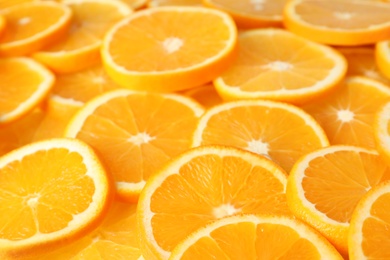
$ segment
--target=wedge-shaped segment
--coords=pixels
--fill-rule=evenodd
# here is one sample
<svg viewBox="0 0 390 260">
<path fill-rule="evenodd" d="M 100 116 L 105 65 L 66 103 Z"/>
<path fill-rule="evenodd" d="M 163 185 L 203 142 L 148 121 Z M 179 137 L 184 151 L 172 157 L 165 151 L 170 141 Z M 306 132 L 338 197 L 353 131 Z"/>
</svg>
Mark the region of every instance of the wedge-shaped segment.
<svg viewBox="0 0 390 260">
<path fill-rule="evenodd" d="M 388 249 L 390 246 L 390 235 L 388 231 L 390 227 L 390 218 L 389 214 L 390 210 L 390 182 L 386 181 L 373 188 L 362 197 L 352 214 L 348 238 L 349 254 L 351 260 L 360 259 L 390 259 L 390 252 Z"/>
<path fill-rule="evenodd" d="M 83 142 L 73 139 L 60 138 L 39 142 L 24 146 L 0 157 L 0 200 L 1 204 L 0 215 L 0 255 L 2 259 L 11 259 L 16 256 L 22 258 L 44 251 L 59 247 L 90 232 L 100 224 L 106 213 L 112 197 L 112 186 L 109 178 L 94 151 Z"/>
<path fill-rule="evenodd" d="M 118 0 L 114 1 L 110 0 L 64 0 L 62 4 L 66 4 L 72 10 L 73 16 L 71 24 L 67 34 L 64 39 L 38 52 L 33 54 L 33 57 L 57 73 L 69 73 L 83 70 L 100 63 L 100 47 L 104 36 L 108 29 L 120 20 L 132 13 L 132 9 L 127 5 Z"/>
<path fill-rule="evenodd" d="M 214 81 L 217 91 L 226 100 L 262 98 L 300 104 L 311 100 L 322 95 L 332 89 L 339 83 L 346 73 L 347 65 L 343 56 L 332 48 L 312 42 L 282 29 L 258 29 L 246 31 L 240 34 L 238 40 L 239 44 L 238 59 Z"/>
<path fill-rule="evenodd" d="M 280 102 L 260 100 L 242 100 L 228 102 L 212 107 L 205 112 L 200 119 L 194 134 L 192 145 L 193 147 L 197 146 L 215 144 L 227 145 L 240 148 L 269 157 L 288 172 L 299 157 L 309 152 L 329 145 L 328 140 L 323 130 L 315 120 L 308 114 L 296 106 Z"/>
<path fill-rule="evenodd" d="M 292 169 L 288 178 L 287 189 L 287 197 L 288 205 L 294 215 L 311 225 L 319 231 L 346 257 L 348 254 L 348 231 L 352 214 L 358 202 L 367 191 L 381 182 L 390 179 L 390 168 L 382 159 L 376 151 L 355 146 L 344 146 L 340 145 L 326 147 L 302 156 Z"/>
<path fill-rule="evenodd" d="M 123 86 L 132 89 L 166 92 L 186 89 L 204 84 L 212 80 L 228 67 L 235 57 L 236 41 L 237 34 L 235 23 L 229 15 L 221 11 L 203 7 L 189 7 L 168 6 L 164 7 L 144 9 L 137 12 L 113 26 L 104 39 L 101 51 L 104 65 L 109 75 L 117 82 Z"/>
<path fill-rule="evenodd" d="M 368 44 L 372 44 L 382 40 L 387 40 L 390 33 L 390 5 L 379 1 L 365 1 L 355 0 L 329 1 L 307 0 L 292 0 L 287 2 L 284 11 L 284 24 L 286 28 L 296 34 L 317 42 L 334 45 L 352 46 Z"/>
<path fill-rule="evenodd" d="M 71 120 L 67 128 L 65 135 L 83 140 L 97 150 L 116 182 L 117 194 L 121 199 L 132 202 L 136 201 L 148 178 L 160 167 L 172 157 L 190 148 L 191 137 L 200 116 L 204 110 L 202 106 L 192 99 L 180 95 L 143 92 L 122 89 L 108 92 L 97 97 L 86 103 Z"/>
<path fill-rule="evenodd" d="M 63 4 L 50 1 L 32 1 L 16 5 L 0 10 L 0 15 L 2 15 L 6 18 L 7 26 L 5 31 L 0 38 L 0 56 L 13 56 L 28 55 L 60 40 L 65 35 L 67 30 L 69 27 L 72 15 L 72 10 Z"/>
<path fill-rule="evenodd" d="M 140 245 L 144 259 L 167 259 L 175 246 L 193 232 L 211 222 L 228 216 L 247 213 L 290 214 L 286 204 L 285 189 L 287 178 L 286 173 L 276 164 L 264 157 L 241 149 L 224 146 L 204 146 L 189 150 L 175 157 L 156 172 L 147 182 L 138 202 L 137 215 L 141 241 Z"/>
<path fill-rule="evenodd" d="M 39 63 L 29 58 L 22 57 L 14 58 L 10 58 L 0 59 L 0 125 L 17 120 L 31 111 L 47 96 L 55 81 L 54 75 L 47 69 Z"/>
<path fill-rule="evenodd" d="M 194 232 L 178 245 L 173 251 L 170 260 L 189 259 L 302 259 L 313 260 L 317 259 L 342 260 L 343 258 L 331 244 L 321 235 L 318 232 L 307 225 L 293 218 L 277 215 L 261 215 L 240 215 L 217 220 L 210 224 Z"/>
</svg>

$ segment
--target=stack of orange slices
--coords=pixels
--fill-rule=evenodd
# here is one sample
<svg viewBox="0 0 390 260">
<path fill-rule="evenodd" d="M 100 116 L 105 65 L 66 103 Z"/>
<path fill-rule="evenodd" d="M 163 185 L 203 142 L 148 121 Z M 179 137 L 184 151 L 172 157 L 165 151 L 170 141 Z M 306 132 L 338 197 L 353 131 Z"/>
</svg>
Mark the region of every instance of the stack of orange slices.
<svg viewBox="0 0 390 260">
<path fill-rule="evenodd" d="M 0 0 L 0 259 L 31 260 L 94 259 L 159 260 L 190 259 L 389 259 L 390 199 L 390 1 L 380 0 L 241 0 Z"/>
</svg>

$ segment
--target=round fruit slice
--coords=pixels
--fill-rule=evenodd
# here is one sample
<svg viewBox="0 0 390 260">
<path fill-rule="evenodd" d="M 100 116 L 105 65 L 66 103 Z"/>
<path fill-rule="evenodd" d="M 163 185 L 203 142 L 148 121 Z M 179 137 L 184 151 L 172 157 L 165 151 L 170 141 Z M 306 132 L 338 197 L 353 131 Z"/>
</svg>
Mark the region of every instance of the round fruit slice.
<svg viewBox="0 0 390 260">
<path fill-rule="evenodd" d="M 338 1 L 299 0 L 292 0 L 287 2 L 284 11 L 284 24 L 286 28 L 296 34 L 317 42 L 334 45 L 353 46 L 367 44 L 372 44 L 382 40 L 386 40 L 390 32 L 390 5 L 379 1 L 362 1 L 358 0 Z"/>
<path fill-rule="evenodd" d="M 68 73 L 80 71 L 100 63 L 100 48 L 103 37 L 108 29 L 120 20 L 132 13 L 131 7 L 120 1 L 104 0 L 66 0 L 62 2 L 71 8 L 73 15 L 72 22 L 65 39 L 42 50 L 33 54 L 32 57 L 36 59 L 57 73 Z"/>
<path fill-rule="evenodd" d="M 143 188 L 147 179 L 160 167 L 172 157 L 190 148 L 191 137 L 200 116 L 204 111 L 203 107 L 193 100 L 189 98 L 175 94 L 165 94 L 125 90 L 121 89 L 108 92 L 93 99 L 84 105 L 71 120 L 67 128 L 65 135 L 83 140 L 97 150 L 108 169 L 116 181 L 117 195 L 123 200 L 132 202 L 137 201 L 139 194 Z"/>
<path fill-rule="evenodd" d="M 390 62 L 390 41 L 381 41 L 375 44 L 375 58 L 376 64 L 377 64 L 380 71 L 384 74 L 387 79 L 390 79 L 390 68 L 389 70 Z"/>
<path fill-rule="evenodd" d="M 0 59 L 0 125 L 17 120 L 31 111 L 45 98 L 51 89 L 55 81 L 55 77 L 50 71 L 40 64 L 29 58 L 19 57 L 12 58 Z"/>
<path fill-rule="evenodd" d="M 374 132 L 375 146 L 376 148 L 382 156 L 389 164 L 390 166 L 390 126 L 390 100 L 389 99 L 384 105 L 379 108 L 375 116 L 374 127 Z"/>
<path fill-rule="evenodd" d="M 60 39 L 65 36 L 70 24 L 72 16 L 72 10 L 68 7 L 62 4 L 49 1 L 32 1 L 26 3 L 15 5 L 0 11 L 0 15 L 2 15 L 6 18 L 7 24 L 7 28 L 0 38 L 0 56 L 17 56 L 30 54 L 58 41 Z"/>
<path fill-rule="evenodd" d="M 211 222 L 218 219 L 233 215 L 247 213 L 290 214 L 286 204 L 285 189 L 287 174 L 277 165 L 265 157 L 241 149 L 224 146 L 203 146 L 191 149 L 175 157 L 156 172 L 147 182 L 138 202 L 137 215 L 140 232 L 140 244 L 143 256 L 147 259 L 167 259 L 175 246 L 193 232 Z"/>
<path fill-rule="evenodd" d="M 367 191 L 381 182 L 390 179 L 390 168 L 382 159 L 375 150 L 367 149 L 354 146 L 344 146 L 343 145 L 326 147 L 302 156 L 296 163 L 292 169 L 289 176 L 287 186 L 287 197 L 288 205 L 295 216 L 309 224 L 322 233 L 344 256 L 348 255 L 347 237 L 350 224 L 351 216 L 358 202 Z"/>
<path fill-rule="evenodd" d="M 298 107 L 288 104 L 274 101 L 256 100 L 242 100 L 240 101 L 234 101 L 216 105 L 205 112 L 200 119 L 194 134 L 192 145 L 193 147 L 197 146 L 215 144 L 227 145 L 237 147 L 270 157 L 273 161 L 277 163 L 288 172 L 297 159 L 304 154 L 322 147 L 328 146 L 329 142 L 323 130 L 313 118 Z"/>
<path fill-rule="evenodd" d="M 59 247 L 83 236 L 98 226 L 105 216 L 111 201 L 112 188 L 110 180 L 94 151 L 83 142 L 73 139 L 60 138 L 43 141 L 24 146 L 0 157 L 0 199 L 1 203 L 0 226 L 0 255 L 2 259 L 12 259 L 12 257 L 22 257 Z"/>
<path fill-rule="evenodd" d="M 343 258 L 331 244 L 321 235 L 316 231 L 307 225 L 293 218 L 277 215 L 273 216 L 263 215 L 239 215 L 218 220 L 196 231 L 190 235 L 174 249 L 169 260 L 190 259 L 305 259 L 309 260 L 320 259 L 335 259 L 342 260 Z"/>
<path fill-rule="evenodd" d="M 389 232 L 390 224 L 390 218 L 389 214 L 390 210 L 390 182 L 386 181 L 373 188 L 363 196 L 354 210 L 352 215 L 348 238 L 349 256 L 351 260 L 360 259 L 390 259 L 390 252 L 388 249 L 390 246 L 390 236 Z"/>
<path fill-rule="evenodd" d="M 231 17 L 224 12 L 203 7 L 188 7 L 169 6 L 157 8 L 150 8 L 139 11 L 117 23 L 105 36 L 102 48 L 102 56 L 104 65 L 109 75 L 117 82 L 123 86 L 131 89 L 167 92 L 186 89 L 207 83 L 217 76 L 230 65 L 235 56 L 237 34 L 235 24 Z"/>
<path fill-rule="evenodd" d="M 282 29 L 258 29 L 256 30 L 249 30 L 240 34 L 238 39 L 239 45 L 238 57 L 228 69 L 215 79 L 214 83 L 219 94 L 226 100 L 249 99 L 258 98 L 282 101 L 298 104 L 304 103 L 321 96 L 336 86 L 342 79 L 346 73 L 347 63 L 342 55 L 330 47 L 312 42 Z"/>
</svg>

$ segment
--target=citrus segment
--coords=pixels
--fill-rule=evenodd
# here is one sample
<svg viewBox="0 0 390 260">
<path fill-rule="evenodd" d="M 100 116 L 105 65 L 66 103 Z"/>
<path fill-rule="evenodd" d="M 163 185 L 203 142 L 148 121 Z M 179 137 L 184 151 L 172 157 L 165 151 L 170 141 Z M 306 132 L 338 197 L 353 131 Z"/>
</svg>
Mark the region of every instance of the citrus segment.
<svg viewBox="0 0 390 260">
<path fill-rule="evenodd" d="M 375 115 L 375 119 L 373 125 L 374 129 L 373 133 L 375 142 L 375 146 L 376 148 L 382 156 L 384 160 L 385 160 L 390 164 L 390 100 L 383 105 L 379 108 Z"/>
<path fill-rule="evenodd" d="M 16 57 L 14 58 L 8 58 L 0 59 L 0 125 L 14 121 L 31 111 L 45 98 L 53 86 L 55 79 L 54 75 L 42 65 L 29 58 L 21 57 Z"/>
<path fill-rule="evenodd" d="M 390 252 L 387 250 L 390 245 L 390 236 L 388 232 L 390 225 L 389 208 L 390 202 L 390 182 L 386 181 L 373 188 L 362 197 L 355 209 L 352 215 L 348 239 L 349 253 L 351 260 L 360 259 L 386 259 L 390 258 Z"/>
<path fill-rule="evenodd" d="M 202 7 L 182 7 L 172 6 L 170 7 L 150 8 L 139 11 L 117 23 L 105 36 L 102 47 L 102 56 L 104 65 L 109 75 L 117 82 L 123 86 L 132 89 L 166 92 L 186 89 L 207 83 L 225 70 L 235 57 L 236 35 L 236 28 L 233 20 L 225 12 Z"/>
<path fill-rule="evenodd" d="M 264 157 L 241 149 L 224 146 L 203 146 L 194 148 L 182 153 L 163 166 L 147 181 L 139 199 L 137 211 L 138 225 L 140 229 L 140 244 L 143 256 L 147 259 L 167 259 L 176 245 L 194 231 L 215 220 L 233 215 L 249 213 L 263 213 L 289 215 L 285 197 L 286 173 L 276 164 Z"/>
<path fill-rule="evenodd" d="M 323 130 L 311 116 L 299 108 L 289 104 L 279 102 L 260 100 L 243 100 L 241 101 L 233 101 L 218 105 L 209 109 L 201 116 L 193 138 L 192 146 L 196 146 L 214 144 L 219 144 L 232 146 L 248 150 L 252 152 L 268 156 L 288 172 L 297 159 L 302 155 L 306 153 L 317 149 L 329 145 L 327 138 Z"/>
<path fill-rule="evenodd" d="M 95 228 L 101 222 L 111 200 L 111 190 L 110 181 L 104 169 L 93 150 L 85 144 L 77 140 L 61 138 L 38 142 L 24 146 L 0 157 L 0 189 L 1 211 L 0 224 L 1 228 L 0 237 L 0 245 L 2 258 L 19 257 L 58 247 L 82 236 Z"/>
<path fill-rule="evenodd" d="M 237 60 L 214 81 L 218 93 L 226 100 L 249 99 L 258 98 L 282 101 L 298 104 L 304 103 L 324 94 L 336 86 L 345 75 L 347 67 L 344 57 L 330 47 L 312 42 L 281 29 L 258 29 L 245 31 L 239 35 L 239 51 Z"/>
<path fill-rule="evenodd" d="M 173 156 L 189 148 L 191 136 L 196 126 L 199 117 L 203 112 L 203 108 L 192 99 L 173 94 L 166 94 L 142 92 L 127 90 L 114 90 L 101 95 L 86 103 L 72 119 L 67 127 L 65 135 L 69 137 L 74 137 L 84 141 L 96 149 L 107 166 L 108 170 L 115 178 L 118 195 L 121 199 L 128 201 L 136 201 L 140 192 L 143 188 L 147 179 L 160 167 Z"/>
<path fill-rule="evenodd" d="M 374 80 L 364 77 L 350 77 L 345 80 L 335 91 L 320 100 L 303 106 L 302 108 L 316 119 L 325 131 L 331 144 L 344 144 L 362 146 L 370 148 L 376 148 L 373 133 L 373 128 L 374 116 L 381 105 L 382 105 L 390 99 L 390 88 L 386 85 Z"/>
<path fill-rule="evenodd" d="M 231 15 L 240 29 L 250 29 L 264 27 L 282 27 L 282 15 L 284 6 L 288 0 L 247 0 L 243 1 L 227 0 L 203 0 L 203 4 L 207 6 L 219 9 L 228 13 Z"/>
<path fill-rule="evenodd" d="M 288 1 L 284 9 L 284 24 L 287 29 L 296 34 L 317 42 L 334 45 L 352 46 L 368 44 L 372 44 L 382 40 L 387 40 L 390 33 L 390 5 L 376 1 L 362 1 L 358 0 L 340 1 L 297 0 Z"/>
<path fill-rule="evenodd" d="M 72 10 L 65 5 L 53 2 L 45 1 L 33 1 L 9 7 L 0 11 L 0 15 L 4 16 L 7 22 L 7 28 L 0 38 L 0 56 L 14 56 L 27 55 L 39 50 L 49 45 L 54 43 L 60 39 L 65 35 L 70 23 L 72 15 Z"/>
<path fill-rule="evenodd" d="M 71 8 L 73 15 L 72 22 L 65 39 L 42 50 L 33 54 L 33 57 L 57 73 L 69 73 L 83 70 L 100 63 L 100 48 L 103 37 L 108 29 L 120 20 L 133 12 L 130 7 L 120 1 L 94 0 L 66 0 L 62 2 Z"/>
<path fill-rule="evenodd" d="M 173 251 L 170 260 L 183 259 L 225 259 L 305 259 L 309 260 L 320 259 L 344 259 L 330 243 L 313 229 L 299 221 L 288 217 L 261 215 L 242 215 L 225 218 L 218 220 L 196 231 L 179 244 Z"/>
<path fill-rule="evenodd" d="M 323 234 L 344 256 L 348 255 L 347 237 L 350 224 L 351 216 L 358 202 L 367 191 L 381 182 L 390 179 L 390 168 L 381 158 L 375 150 L 354 146 L 347 146 L 340 145 L 326 147 L 302 156 L 295 164 L 290 173 L 287 184 L 287 197 L 288 205 L 294 215 L 311 225 Z"/>
</svg>

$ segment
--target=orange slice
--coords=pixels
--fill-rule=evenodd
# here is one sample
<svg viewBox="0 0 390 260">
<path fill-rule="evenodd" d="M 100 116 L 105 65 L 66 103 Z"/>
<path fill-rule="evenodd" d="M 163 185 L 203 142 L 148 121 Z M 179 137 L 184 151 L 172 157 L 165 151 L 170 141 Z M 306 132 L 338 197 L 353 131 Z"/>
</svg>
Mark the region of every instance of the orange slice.
<svg viewBox="0 0 390 260">
<path fill-rule="evenodd" d="M 390 100 L 389 100 L 381 106 L 375 114 L 375 118 L 373 123 L 374 131 L 373 131 L 375 142 L 375 147 L 383 157 L 390 165 L 390 132 L 389 128 L 390 122 Z"/>
<path fill-rule="evenodd" d="M 377 61 L 375 55 L 375 49 L 371 47 L 340 47 L 336 49 L 342 53 L 347 60 L 348 65 L 347 76 L 362 76 L 370 78 L 381 82 L 385 84 L 390 84 L 390 79 L 386 77 L 384 73 L 382 73 L 377 64 Z"/>
<path fill-rule="evenodd" d="M 148 7 L 171 6 L 201 6 L 202 4 L 202 0 L 149 0 L 147 4 Z"/>
<path fill-rule="evenodd" d="M 185 7 L 169 6 L 171 7 L 150 8 L 139 11 L 118 23 L 106 34 L 102 47 L 102 56 L 104 65 L 109 75 L 117 82 L 123 86 L 132 89 L 168 92 L 186 89 L 204 84 L 210 81 L 226 69 L 235 57 L 236 35 L 236 29 L 234 21 L 225 12 L 202 7 Z"/>
<path fill-rule="evenodd" d="M 348 255 L 347 237 L 350 224 L 351 216 L 358 202 L 367 191 L 382 181 L 390 179 L 390 168 L 381 158 L 375 150 L 367 149 L 355 146 L 347 146 L 339 145 L 326 147 L 302 156 L 296 163 L 290 172 L 287 185 L 287 198 L 289 207 L 295 216 L 313 226 L 325 236 L 344 256 Z"/>
<path fill-rule="evenodd" d="M 137 201 L 139 194 L 143 188 L 147 179 L 160 167 L 172 157 L 189 148 L 191 136 L 196 126 L 198 119 L 203 112 L 203 108 L 192 99 L 173 94 L 165 94 L 133 91 L 129 90 L 114 90 L 101 95 L 86 103 L 72 119 L 67 127 L 65 135 L 83 140 L 97 150 L 109 171 L 114 177 L 119 198 L 123 200 L 132 202 Z"/>
<path fill-rule="evenodd" d="M 389 70 L 390 62 L 390 41 L 379 41 L 375 46 L 375 60 L 378 67 L 380 71 L 384 74 L 387 79 L 390 79 L 390 68 Z"/>
<path fill-rule="evenodd" d="M 16 5 L 27 2 L 30 2 L 34 0 L 0 0 L 0 9 L 3 9 L 11 6 Z"/>
<path fill-rule="evenodd" d="M 264 27 L 281 27 L 283 18 L 282 13 L 287 0 L 243 0 L 239 1 L 231 0 L 203 0 L 203 4 L 207 6 L 219 9 L 228 13 L 231 15 L 240 29 L 250 29 Z"/>
<path fill-rule="evenodd" d="M 342 260 L 343 258 L 329 242 L 315 230 L 295 219 L 289 217 L 279 216 L 247 215 L 239 215 L 218 220 L 200 229 L 193 233 L 178 245 L 173 251 L 170 260 L 189 259 L 308 259 L 312 260 L 317 259 L 335 259 Z"/>
<path fill-rule="evenodd" d="M 361 198 L 352 215 L 348 239 L 349 253 L 351 259 L 390 259 L 390 253 L 388 249 L 390 245 L 390 236 L 388 231 L 390 226 L 390 220 L 389 216 L 390 206 L 390 182 L 388 181 L 378 185 L 369 191 Z"/>
<path fill-rule="evenodd" d="M 70 23 L 72 15 L 72 10 L 65 5 L 53 2 L 45 1 L 32 1 L 7 8 L 0 11 L 0 15 L 2 15 L 6 18 L 7 24 L 7 28 L 0 38 L 0 56 L 17 56 L 30 54 L 58 41 L 60 39 L 65 35 Z"/>
<path fill-rule="evenodd" d="M 2 259 L 9 259 L 13 257 L 22 257 L 59 247 L 90 232 L 100 224 L 107 211 L 111 198 L 112 191 L 110 181 L 104 169 L 93 150 L 88 146 L 79 140 L 61 138 L 38 142 L 24 146 L 5 155 L 0 158 L 0 191 L 1 208 L 0 225 L 1 229 L 0 236 L 0 254 Z"/>
<path fill-rule="evenodd" d="M 107 74 L 101 65 L 98 65 L 93 67 L 69 74 L 57 75 L 55 83 L 52 90 L 52 94 L 60 97 L 66 99 L 70 99 L 81 104 L 86 102 L 95 97 L 108 91 L 118 89 L 121 87 L 113 81 Z"/>
<path fill-rule="evenodd" d="M 353 46 L 367 44 L 372 44 L 382 40 L 388 39 L 390 32 L 390 5 L 376 1 L 362 1 L 358 0 L 338 1 L 299 0 L 298 0 L 292 0 L 287 2 L 284 11 L 284 24 L 286 28 L 296 34 L 311 40 L 326 44 L 349 46 Z"/>
<path fill-rule="evenodd" d="M 183 91 L 182 94 L 190 97 L 193 98 L 205 107 L 208 108 L 221 103 L 224 101 L 222 99 L 216 91 L 212 83 L 210 83 L 197 87 L 196 87 Z"/>
<path fill-rule="evenodd" d="M 330 47 L 312 42 L 281 29 L 258 29 L 245 31 L 239 35 L 239 50 L 238 59 L 214 81 L 217 91 L 225 100 L 250 99 L 257 98 L 268 99 L 300 104 L 321 96 L 337 85 L 345 75 L 347 67 L 344 57 Z"/>
<path fill-rule="evenodd" d="M 371 79 L 363 77 L 349 77 L 335 91 L 318 101 L 305 105 L 302 108 L 316 119 L 325 131 L 331 144 L 344 144 L 362 146 L 370 148 L 375 148 L 375 144 L 373 130 L 374 117 L 379 107 L 390 99 L 390 88 L 386 85 Z"/>
<path fill-rule="evenodd" d="M 145 259 L 168 259 L 175 246 L 193 232 L 217 219 L 239 214 L 263 213 L 289 215 L 285 194 L 285 187 L 287 179 L 286 173 L 276 164 L 264 157 L 241 149 L 224 146 L 202 146 L 184 152 L 174 158 L 158 170 L 147 182 L 138 202 L 137 215 L 139 230 L 141 251 Z"/>
<path fill-rule="evenodd" d="M 31 111 L 46 97 L 54 83 L 55 79 L 54 75 L 42 65 L 29 58 L 20 57 L 14 58 L 0 59 L 0 125 L 14 121 Z"/>
<path fill-rule="evenodd" d="M 304 154 L 322 147 L 329 145 L 327 138 L 323 130 L 315 120 L 308 114 L 296 106 L 280 102 L 260 100 L 244 100 L 240 101 L 227 102 L 208 109 L 201 117 L 194 133 L 192 147 L 203 145 L 218 144 L 232 146 L 248 150 L 252 152 L 268 156 L 288 172 L 297 159 Z"/>
<path fill-rule="evenodd" d="M 31 56 L 36 59 L 57 73 L 69 73 L 83 70 L 100 63 L 100 48 L 103 37 L 108 29 L 120 20 L 132 12 L 131 8 L 121 1 L 103 0 L 66 0 L 62 2 L 70 7 L 73 13 L 72 23 L 65 39 L 38 52 Z"/>
<path fill-rule="evenodd" d="M 95 230 L 76 241 L 74 241 L 70 244 L 52 252 L 37 256 L 37 259 L 43 260 L 64 259 L 120 259 L 137 260 L 141 255 L 138 243 L 136 220 L 136 204 L 130 204 L 118 202 L 114 202 L 104 219 L 103 223 Z"/>
</svg>

